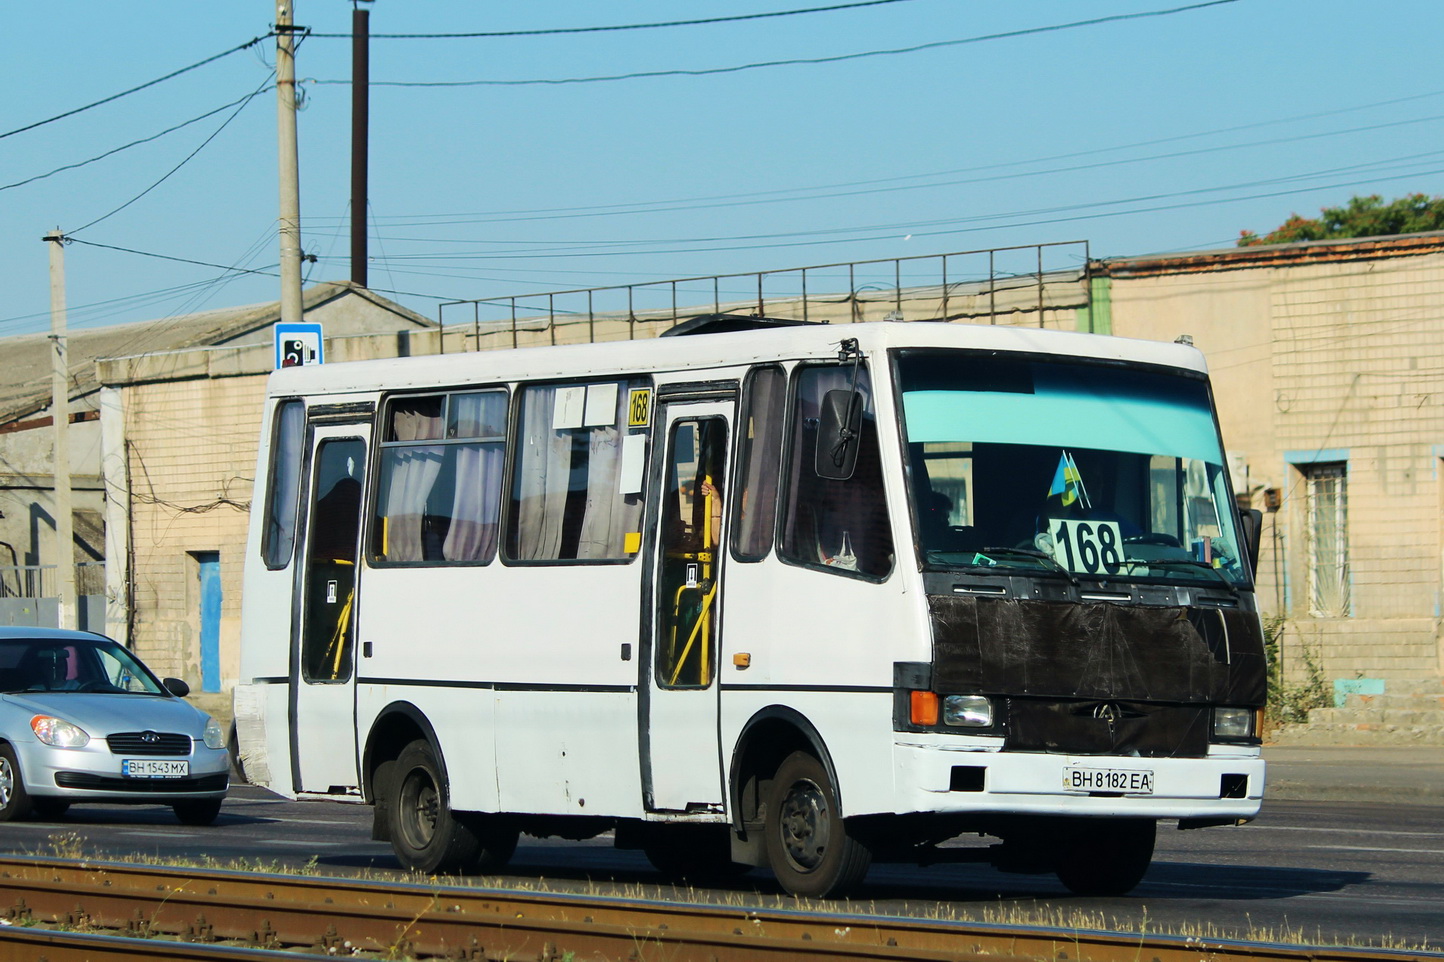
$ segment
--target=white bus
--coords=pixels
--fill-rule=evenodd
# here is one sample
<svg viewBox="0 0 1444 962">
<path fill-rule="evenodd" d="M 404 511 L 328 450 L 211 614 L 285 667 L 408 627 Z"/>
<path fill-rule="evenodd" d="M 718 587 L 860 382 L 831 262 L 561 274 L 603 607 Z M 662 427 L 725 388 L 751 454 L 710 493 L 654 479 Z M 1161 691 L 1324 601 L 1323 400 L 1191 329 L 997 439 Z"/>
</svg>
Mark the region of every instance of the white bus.
<svg viewBox="0 0 1444 962">
<path fill-rule="evenodd" d="M 1265 781 L 1258 726 L 1265 693 L 1264 648 L 1242 520 L 1234 502 L 1202 355 L 1190 346 L 1007 327 L 896 323 L 831 326 L 709 316 L 656 340 L 359 362 L 278 370 L 269 381 L 244 582 L 241 682 L 234 695 L 240 750 L 249 779 L 287 797 L 345 799 L 375 806 L 373 837 L 390 840 L 403 865 L 423 872 L 494 870 L 512 855 L 519 833 L 580 839 L 609 832 L 674 877 L 700 880 L 763 865 L 793 894 L 828 897 L 860 881 L 872 861 L 982 860 L 1012 872 L 1053 872 L 1076 893 L 1125 893 L 1148 869 L 1159 819 L 1187 828 L 1243 823 L 1258 814 Z"/>
</svg>

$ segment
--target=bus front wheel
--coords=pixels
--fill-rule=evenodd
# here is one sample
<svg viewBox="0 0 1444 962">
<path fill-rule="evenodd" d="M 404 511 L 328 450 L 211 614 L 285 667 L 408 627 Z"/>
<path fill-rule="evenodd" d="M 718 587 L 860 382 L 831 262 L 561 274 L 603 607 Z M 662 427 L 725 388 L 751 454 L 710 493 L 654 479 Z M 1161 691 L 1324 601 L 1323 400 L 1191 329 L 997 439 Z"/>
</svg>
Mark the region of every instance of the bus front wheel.
<svg viewBox="0 0 1444 962">
<path fill-rule="evenodd" d="M 430 874 L 459 872 L 476 863 L 481 855 L 481 844 L 476 834 L 450 810 L 446 781 L 436 752 L 428 741 L 418 740 L 407 745 L 400 754 L 391 781 L 393 793 L 390 806 L 391 838 L 394 852 L 405 868 Z"/>
<path fill-rule="evenodd" d="M 870 850 L 849 832 L 840 812 L 836 790 L 822 762 L 807 752 L 795 752 L 781 762 L 767 794 L 765 814 L 765 842 L 770 867 L 784 889 L 797 897 L 826 898 L 840 893 L 862 880 L 871 862 Z"/>
<path fill-rule="evenodd" d="M 1126 894 L 1138 885 L 1150 866 L 1156 839 L 1156 822 L 1150 819 L 1088 819 L 1075 822 L 1075 831 L 1059 837 L 1056 873 L 1063 885 L 1075 894 L 1091 896 L 1114 896 Z"/>
</svg>

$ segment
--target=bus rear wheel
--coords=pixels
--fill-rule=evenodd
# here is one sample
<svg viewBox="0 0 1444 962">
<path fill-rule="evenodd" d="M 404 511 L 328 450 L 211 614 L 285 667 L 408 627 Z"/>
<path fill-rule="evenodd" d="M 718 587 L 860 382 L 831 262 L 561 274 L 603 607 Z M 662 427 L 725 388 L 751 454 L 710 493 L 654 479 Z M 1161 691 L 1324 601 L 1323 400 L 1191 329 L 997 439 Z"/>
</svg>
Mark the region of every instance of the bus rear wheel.
<svg viewBox="0 0 1444 962">
<path fill-rule="evenodd" d="M 1149 819 L 1090 819 L 1076 821 L 1073 832 L 1058 837 L 1056 873 L 1063 885 L 1075 894 L 1090 896 L 1116 896 L 1126 894 L 1138 885 L 1150 866 L 1156 840 L 1156 821 Z"/>
<path fill-rule="evenodd" d="M 861 881 L 871 864 L 871 851 L 849 832 L 840 812 L 836 790 L 822 762 L 807 752 L 794 752 L 780 764 L 767 794 L 765 814 L 765 841 L 769 865 L 783 888 L 796 897 L 827 898 L 841 893 Z"/>
<path fill-rule="evenodd" d="M 389 810 L 392 821 L 390 833 L 394 852 L 405 868 L 429 874 L 459 872 L 479 863 L 482 847 L 476 833 L 450 810 L 446 781 L 436 752 L 428 741 L 418 740 L 407 745 L 399 755 L 391 782 L 393 793 Z"/>
</svg>

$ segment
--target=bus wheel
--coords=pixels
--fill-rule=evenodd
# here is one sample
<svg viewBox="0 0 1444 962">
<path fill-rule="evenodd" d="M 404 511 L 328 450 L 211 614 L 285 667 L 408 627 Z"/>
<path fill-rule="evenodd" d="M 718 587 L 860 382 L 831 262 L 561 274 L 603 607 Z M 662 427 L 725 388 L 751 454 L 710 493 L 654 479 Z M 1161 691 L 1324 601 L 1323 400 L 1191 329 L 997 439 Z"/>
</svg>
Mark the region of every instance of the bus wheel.
<svg viewBox="0 0 1444 962">
<path fill-rule="evenodd" d="M 407 745 L 400 754 L 392 780 L 393 795 L 390 807 L 392 845 L 394 852 L 405 868 L 430 874 L 457 872 L 477 863 L 481 846 L 475 833 L 452 813 L 449 807 L 446 784 L 436 753 L 428 741 L 418 740 Z"/>
<path fill-rule="evenodd" d="M 794 752 L 779 766 L 766 797 L 765 839 L 769 865 L 784 889 L 795 896 L 822 898 L 833 896 L 860 882 L 867 872 L 872 856 L 867 847 L 848 832 L 837 802 L 837 794 L 822 763 L 808 752 Z"/>
<path fill-rule="evenodd" d="M 455 815 L 477 839 L 477 852 L 463 870 L 469 873 L 484 873 L 498 871 L 506 866 L 515 852 L 519 837 L 519 831 L 511 821 L 503 816 L 485 813 L 466 813 Z"/>
<path fill-rule="evenodd" d="M 1056 874 L 1063 885 L 1075 894 L 1093 896 L 1116 896 L 1128 893 L 1140 882 L 1150 866 L 1155 844 L 1156 822 L 1149 819 L 1086 819 L 1073 824 L 1074 830 L 1066 835 L 1060 833 Z"/>
</svg>

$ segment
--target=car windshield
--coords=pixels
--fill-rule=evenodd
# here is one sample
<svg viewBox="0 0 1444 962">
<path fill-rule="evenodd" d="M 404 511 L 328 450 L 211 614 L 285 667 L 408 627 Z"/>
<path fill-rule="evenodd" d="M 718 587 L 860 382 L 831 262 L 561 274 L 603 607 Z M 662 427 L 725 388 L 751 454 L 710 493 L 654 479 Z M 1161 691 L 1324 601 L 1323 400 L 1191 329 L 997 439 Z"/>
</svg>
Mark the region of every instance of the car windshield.
<svg viewBox="0 0 1444 962">
<path fill-rule="evenodd" d="M 166 693 L 154 676 L 122 646 L 107 639 L 26 639 L 0 638 L 0 692 L 9 693 L 33 692 L 88 692 L 162 695 Z"/>
<path fill-rule="evenodd" d="M 962 352 L 902 352 L 897 359 L 919 547 L 927 567 L 1007 568 L 1063 575 L 1242 586 L 1248 583 L 1220 443 L 1205 380 L 1180 374 L 1057 360 L 988 357 Z"/>
</svg>

